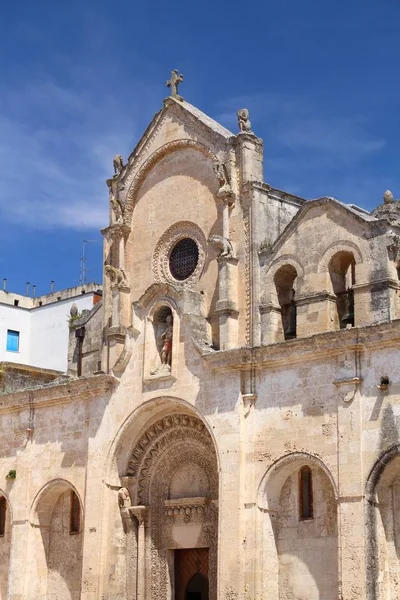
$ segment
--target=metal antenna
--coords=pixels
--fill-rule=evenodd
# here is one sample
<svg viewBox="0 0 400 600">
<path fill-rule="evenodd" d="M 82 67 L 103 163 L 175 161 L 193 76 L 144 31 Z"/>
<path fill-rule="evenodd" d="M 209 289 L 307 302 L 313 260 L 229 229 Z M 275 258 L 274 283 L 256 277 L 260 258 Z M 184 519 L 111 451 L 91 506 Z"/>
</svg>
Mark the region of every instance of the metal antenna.
<svg viewBox="0 0 400 600">
<path fill-rule="evenodd" d="M 79 284 L 83 286 L 87 283 L 87 279 L 86 275 L 89 270 L 86 266 L 86 257 L 85 253 L 86 249 L 86 244 L 89 243 L 97 243 L 97 240 L 89 240 L 85 239 L 83 240 L 82 249 L 82 254 L 80 264 L 80 273 Z"/>
</svg>

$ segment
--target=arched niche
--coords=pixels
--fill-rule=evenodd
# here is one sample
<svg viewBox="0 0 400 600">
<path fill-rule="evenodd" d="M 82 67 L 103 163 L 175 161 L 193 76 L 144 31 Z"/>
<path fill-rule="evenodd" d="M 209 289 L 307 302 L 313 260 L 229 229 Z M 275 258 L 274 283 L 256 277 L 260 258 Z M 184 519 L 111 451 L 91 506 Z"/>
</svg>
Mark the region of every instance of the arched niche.
<svg viewBox="0 0 400 600">
<path fill-rule="evenodd" d="M 347 250 L 342 250 L 333 255 L 329 262 L 328 268 L 331 282 L 332 290 L 336 298 L 337 313 L 336 318 L 335 328 L 345 328 L 348 326 L 354 326 L 355 321 L 354 306 L 354 294 L 353 287 L 356 282 L 355 277 L 355 261 L 354 252 Z"/>
<path fill-rule="evenodd" d="M 144 355 L 143 359 L 144 367 L 144 379 L 150 381 L 153 379 L 175 377 L 176 379 L 178 361 L 180 322 L 176 304 L 172 299 L 167 297 L 158 299 L 150 308 L 146 319 L 145 332 Z"/>
<path fill-rule="evenodd" d="M 287 264 L 280 267 L 275 274 L 274 279 L 276 289 L 277 297 L 279 303 L 281 315 L 281 330 L 280 335 L 286 340 L 296 338 L 297 317 L 296 302 L 296 287 L 297 271 L 292 265 Z"/>
<path fill-rule="evenodd" d="M 337 600 L 339 585 L 338 534 L 337 499 L 336 487 L 329 471 L 321 460 L 309 454 L 300 452 L 286 455 L 274 463 L 266 473 L 260 485 L 258 495 L 260 544 L 258 552 L 263 561 L 258 569 L 262 574 L 260 594 L 266 597 L 305 598 L 313 597 L 328 600 Z M 304 494 L 311 491 L 311 495 L 306 499 L 312 503 L 311 508 L 306 514 L 304 510 Z M 302 489 L 302 481 L 306 472 L 308 476 L 308 490 Z M 323 566 L 330 564 L 329 571 Z M 325 550 L 321 554 L 321 546 Z"/>
<path fill-rule="evenodd" d="M 218 493 L 219 481 L 217 456 L 213 439 L 205 423 L 187 403 L 170 398 L 160 398 L 149 402 L 133 413 L 120 432 L 112 450 L 113 457 L 109 466 L 110 474 L 115 468 L 119 469 L 120 485 L 126 485 L 130 492 L 133 506 L 129 513 L 142 519 L 138 526 L 134 521 L 131 532 L 115 519 L 118 514 L 117 499 L 110 488 L 110 505 L 109 519 L 118 528 L 110 532 L 107 551 L 107 561 L 111 568 L 118 568 L 119 572 L 126 573 L 126 580 L 112 586 L 107 583 L 109 593 L 121 593 L 122 588 L 127 589 L 132 598 L 145 594 L 149 600 L 171 597 L 175 584 L 175 560 L 177 551 L 189 550 L 207 556 L 207 576 L 210 582 L 210 600 L 216 599 L 217 589 L 218 505 Z M 115 540 L 125 535 L 125 548 L 115 546 Z"/>
<path fill-rule="evenodd" d="M 6 600 L 8 597 L 8 583 L 11 547 L 12 539 L 12 522 L 11 507 L 7 495 L 0 488 L 0 600 Z"/>
<path fill-rule="evenodd" d="M 371 471 L 367 479 L 366 492 L 367 507 L 366 511 L 367 539 L 367 591 L 369 600 L 397 600 L 400 580 L 400 446 L 396 445 L 380 456 Z"/>
<path fill-rule="evenodd" d="M 46 484 L 37 494 L 32 505 L 30 513 L 30 521 L 32 526 L 29 544 L 29 548 L 31 555 L 31 572 L 29 576 L 31 582 L 28 599 L 32 600 L 39 598 L 78 600 L 81 596 L 81 578 L 83 541 L 82 524 L 82 503 L 77 490 L 71 483 L 63 479 L 57 479 Z"/>
</svg>

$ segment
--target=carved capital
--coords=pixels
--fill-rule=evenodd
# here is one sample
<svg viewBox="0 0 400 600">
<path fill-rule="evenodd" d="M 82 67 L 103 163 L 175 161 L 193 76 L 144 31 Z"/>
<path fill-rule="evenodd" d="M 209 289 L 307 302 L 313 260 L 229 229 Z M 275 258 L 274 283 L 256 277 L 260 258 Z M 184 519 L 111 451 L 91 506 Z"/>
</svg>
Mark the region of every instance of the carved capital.
<svg viewBox="0 0 400 600">
<path fill-rule="evenodd" d="M 148 507 L 143 505 L 140 505 L 136 506 L 132 506 L 127 509 L 138 521 L 141 526 L 145 519 L 148 512 Z"/>
</svg>

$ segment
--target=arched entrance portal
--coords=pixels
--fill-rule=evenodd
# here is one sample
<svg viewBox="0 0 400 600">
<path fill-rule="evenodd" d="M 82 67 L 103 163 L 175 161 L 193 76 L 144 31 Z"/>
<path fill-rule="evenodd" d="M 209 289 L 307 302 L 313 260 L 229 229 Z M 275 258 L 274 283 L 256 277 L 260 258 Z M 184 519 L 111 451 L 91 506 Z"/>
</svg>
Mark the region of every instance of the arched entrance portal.
<svg viewBox="0 0 400 600">
<path fill-rule="evenodd" d="M 157 421 L 146 430 L 133 449 L 128 463 L 126 479 L 131 481 L 130 489 L 133 505 L 131 512 L 140 516 L 136 546 L 129 551 L 128 564 L 134 565 L 138 575 L 136 589 L 132 589 L 132 597 L 138 590 L 138 595 L 153 600 L 215 600 L 217 591 L 218 472 L 216 454 L 210 434 L 200 419 L 190 414 L 172 414 Z"/>
</svg>

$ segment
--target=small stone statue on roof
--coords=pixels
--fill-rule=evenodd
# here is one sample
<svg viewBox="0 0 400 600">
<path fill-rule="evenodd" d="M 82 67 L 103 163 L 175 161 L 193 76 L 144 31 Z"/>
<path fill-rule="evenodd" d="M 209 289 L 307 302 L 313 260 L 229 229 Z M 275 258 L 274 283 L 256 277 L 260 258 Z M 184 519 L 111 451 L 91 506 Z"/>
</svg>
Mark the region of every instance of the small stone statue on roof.
<svg viewBox="0 0 400 600">
<path fill-rule="evenodd" d="M 170 80 L 166 81 L 166 86 L 170 88 L 171 92 L 171 97 L 177 100 L 182 101 L 183 101 L 183 97 L 181 97 L 178 93 L 178 88 L 179 84 L 184 80 L 183 74 L 179 74 L 179 70 L 175 69 L 171 71 L 171 75 Z"/>
<path fill-rule="evenodd" d="M 252 133 L 251 128 L 251 122 L 249 118 L 249 113 L 248 109 L 244 108 L 237 111 L 238 123 L 238 127 L 239 125 L 240 132 Z"/>
<path fill-rule="evenodd" d="M 124 165 L 122 156 L 117 154 L 118 155 L 115 155 L 113 160 L 114 174 L 116 174 L 116 175 L 120 173 Z"/>
<path fill-rule="evenodd" d="M 387 190 L 384 195 L 383 198 L 385 204 L 389 204 L 389 203 L 393 202 L 394 198 L 392 192 L 389 190 Z"/>
</svg>

